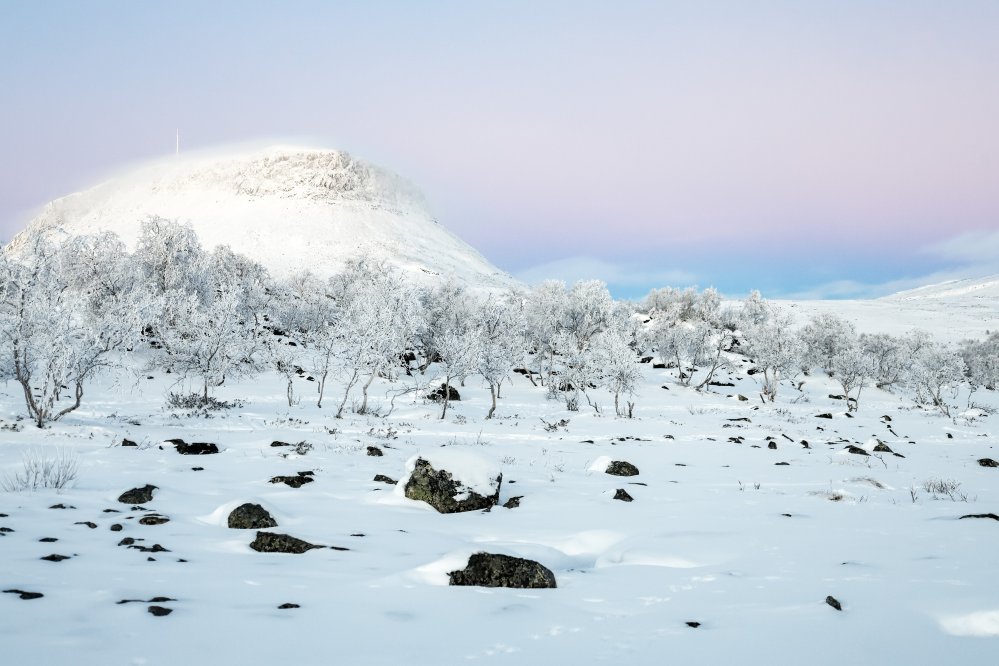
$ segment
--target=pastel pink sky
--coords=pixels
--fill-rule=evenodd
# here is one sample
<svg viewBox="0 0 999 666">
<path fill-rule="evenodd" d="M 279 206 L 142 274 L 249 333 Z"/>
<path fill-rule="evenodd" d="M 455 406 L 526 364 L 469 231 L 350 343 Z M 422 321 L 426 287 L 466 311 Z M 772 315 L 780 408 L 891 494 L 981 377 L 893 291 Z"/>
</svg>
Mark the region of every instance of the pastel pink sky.
<svg viewBox="0 0 999 666">
<path fill-rule="evenodd" d="M 757 286 L 775 293 L 843 294 L 843 280 L 855 281 L 853 293 L 866 294 L 935 276 L 999 269 L 999 260 L 961 260 L 937 249 L 957 238 L 991 240 L 999 225 L 999 3 L 982 1 L 700 2 L 375 2 L 367 3 L 25 2 L 0 3 L 0 230 L 9 239 L 31 209 L 127 163 L 170 153 L 178 126 L 186 148 L 264 139 L 307 141 L 344 149 L 400 172 L 422 186 L 442 222 L 507 271 L 526 276 L 574 277 L 567 266 L 599 272 L 623 294 L 642 291 L 667 276 L 740 292 Z"/>
</svg>

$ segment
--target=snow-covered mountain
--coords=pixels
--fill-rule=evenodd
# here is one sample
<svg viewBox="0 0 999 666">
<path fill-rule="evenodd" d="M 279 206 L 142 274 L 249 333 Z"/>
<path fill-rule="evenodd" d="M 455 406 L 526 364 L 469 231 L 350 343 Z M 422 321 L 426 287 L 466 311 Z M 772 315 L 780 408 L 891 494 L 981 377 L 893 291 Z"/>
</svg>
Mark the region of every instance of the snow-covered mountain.
<svg viewBox="0 0 999 666">
<path fill-rule="evenodd" d="M 967 338 L 981 338 L 988 331 L 999 330 L 999 275 L 987 277 L 947 281 L 900 292 L 876 299 L 864 300 L 829 300 L 791 301 L 786 303 L 802 322 L 814 314 L 829 313 L 841 316 L 853 322 L 859 331 L 901 334 L 913 329 L 925 330 L 944 340 L 955 341 Z"/>
<path fill-rule="evenodd" d="M 144 166 L 92 188 L 50 202 L 29 225 L 29 230 L 42 228 L 75 235 L 113 230 L 133 250 L 138 239 L 142 220 L 152 215 L 191 224 L 206 248 L 225 244 L 264 265 L 277 277 L 308 269 L 321 276 L 337 272 L 349 258 L 363 255 L 390 263 L 425 284 L 450 275 L 472 287 L 494 289 L 516 285 L 515 280 L 489 263 L 479 253 L 442 226 L 431 215 L 421 193 L 405 179 L 339 151 L 282 147 L 248 152 L 170 158 Z"/>
</svg>

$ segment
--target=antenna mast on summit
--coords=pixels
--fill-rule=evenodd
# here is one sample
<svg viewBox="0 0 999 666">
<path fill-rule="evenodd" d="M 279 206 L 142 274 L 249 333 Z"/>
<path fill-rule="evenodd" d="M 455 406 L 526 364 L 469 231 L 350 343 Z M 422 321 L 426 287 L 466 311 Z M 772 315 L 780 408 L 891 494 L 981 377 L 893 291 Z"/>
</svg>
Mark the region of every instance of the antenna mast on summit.
<svg viewBox="0 0 999 666">
<path fill-rule="evenodd" d="M 180 157 L 180 131 L 178 128 L 177 133 L 177 157 Z"/>
</svg>

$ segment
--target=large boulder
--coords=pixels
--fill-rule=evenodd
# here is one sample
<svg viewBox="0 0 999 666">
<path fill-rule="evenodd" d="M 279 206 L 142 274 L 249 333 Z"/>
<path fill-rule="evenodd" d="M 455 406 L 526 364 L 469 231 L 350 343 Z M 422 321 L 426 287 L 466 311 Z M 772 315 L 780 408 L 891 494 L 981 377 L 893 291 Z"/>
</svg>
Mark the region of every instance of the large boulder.
<svg viewBox="0 0 999 666">
<path fill-rule="evenodd" d="M 447 451 L 433 454 L 433 462 L 422 456 L 412 459 L 408 465 L 410 474 L 403 485 L 406 498 L 425 502 L 441 513 L 454 513 L 489 509 L 498 504 L 502 475 L 490 462 L 464 451 Z"/>
<path fill-rule="evenodd" d="M 427 398 L 433 401 L 443 401 L 446 395 L 449 402 L 460 401 L 461 398 L 459 393 L 455 387 L 442 383 L 440 386 L 427 394 Z"/>
<path fill-rule="evenodd" d="M 119 496 L 118 501 L 127 504 L 138 505 L 153 501 L 153 493 L 158 487 L 148 484 L 140 488 L 134 488 L 123 493 Z"/>
<path fill-rule="evenodd" d="M 171 443 L 175 446 L 178 453 L 184 455 L 201 455 L 218 454 L 219 450 L 217 445 L 213 443 L 200 442 L 196 442 L 188 444 L 182 440 L 172 440 Z"/>
<path fill-rule="evenodd" d="M 541 588 L 557 588 L 556 580 L 552 571 L 535 561 L 506 555 L 481 552 L 470 556 L 466 569 L 449 572 L 449 584 L 459 586 L 503 587 L 536 589 Z"/>
<path fill-rule="evenodd" d="M 274 519 L 260 504 L 246 503 L 235 508 L 228 517 L 228 527 L 234 529 L 264 529 L 278 526 Z"/>
<path fill-rule="evenodd" d="M 638 468 L 634 465 L 626 461 L 611 461 L 606 468 L 605 473 L 617 476 L 637 476 L 639 472 Z"/>
<path fill-rule="evenodd" d="M 268 532 L 257 532 L 256 537 L 249 547 L 256 551 L 268 553 L 282 553 L 301 554 L 313 549 L 323 548 L 323 546 L 313 544 L 297 538 L 288 535 Z"/>
</svg>

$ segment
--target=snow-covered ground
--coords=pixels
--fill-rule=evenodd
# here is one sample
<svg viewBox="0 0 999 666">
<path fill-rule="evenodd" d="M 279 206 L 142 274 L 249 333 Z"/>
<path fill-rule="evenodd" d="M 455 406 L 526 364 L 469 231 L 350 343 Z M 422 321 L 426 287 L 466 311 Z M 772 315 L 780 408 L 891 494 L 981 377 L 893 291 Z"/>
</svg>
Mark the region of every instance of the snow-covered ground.
<svg viewBox="0 0 999 666">
<path fill-rule="evenodd" d="M 21 419 L 20 388 L 10 382 L 0 393 L 0 474 L 16 474 L 24 451 L 65 449 L 79 457 L 78 481 L 64 491 L 0 492 L 0 568 L 0 589 L 43 593 L 31 601 L 0 593 L 0 643 L 5 664 L 438 664 L 663 663 L 814 664 L 994 664 L 999 653 L 999 521 L 959 516 L 999 512 L 999 469 L 980 467 L 978 458 L 999 458 L 995 418 L 975 409 L 949 420 L 893 394 L 865 388 L 856 418 L 848 418 L 831 379 L 807 377 L 801 393 L 785 383 L 775 405 L 762 404 L 754 378 L 737 373 L 717 379 L 735 384 L 705 395 L 677 385 L 670 372 L 646 365 L 634 419 L 614 418 L 609 396 L 597 396 L 604 410 L 570 413 L 519 374 L 504 389 L 495 420 L 485 421 L 490 396 L 478 379 L 470 379 L 442 422 L 438 405 L 409 396 L 376 399 L 386 417 L 352 415 L 339 421 L 310 403 L 312 383 L 300 380 L 301 404 L 288 409 L 281 379 L 268 375 L 219 390 L 218 397 L 245 403 L 207 418 L 186 416 L 163 408 L 170 376 L 143 373 L 136 386 L 93 386 L 80 411 L 42 432 Z M 503 471 L 500 502 L 522 495 L 519 508 L 445 515 L 406 498 L 393 486 L 371 480 L 377 473 L 401 480 L 409 460 L 420 453 L 466 464 L 465 457 Z M 558 589 L 527 590 L 448 587 L 448 575 L 479 550 L 535 559 L 556 573 Z M 342 550 L 317 549 L 296 556 L 250 550 L 255 531 L 228 529 L 225 517 L 243 502 L 259 503 L 276 518 L 278 532 Z M 149 483 L 159 488 L 143 512 L 116 501 L 121 492 Z M 170 438 L 218 443 L 218 455 L 184 456 L 163 441 Z M 618 478 L 598 471 L 607 459 L 632 462 L 641 474 Z M 315 481 L 293 489 L 270 478 L 312 471 Z M 930 480 L 953 481 L 952 499 L 923 489 Z M 164 525 L 140 525 L 139 518 L 154 512 L 170 518 Z M 981 391 L 974 401 L 998 406 L 997 395 Z M 146 612 L 151 604 L 173 609 L 163 618 Z M 872 452 L 878 438 L 899 455 Z M 631 503 L 612 499 L 619 487 L 635 498 Z M 40 559 L 51 554 L 70 556 L 59 563 Z M 842 603 L 842 612 L 825 603 L 828 595 Z M 312 446 L 271 447 L 273 440 Z M 873 455 L 845 452 L 852 443 Z M 383 457 L 368 456 L 368 446 L 380 447 Z M 398 387 L 382 383 L 374 396 Z"/>
</svg>

